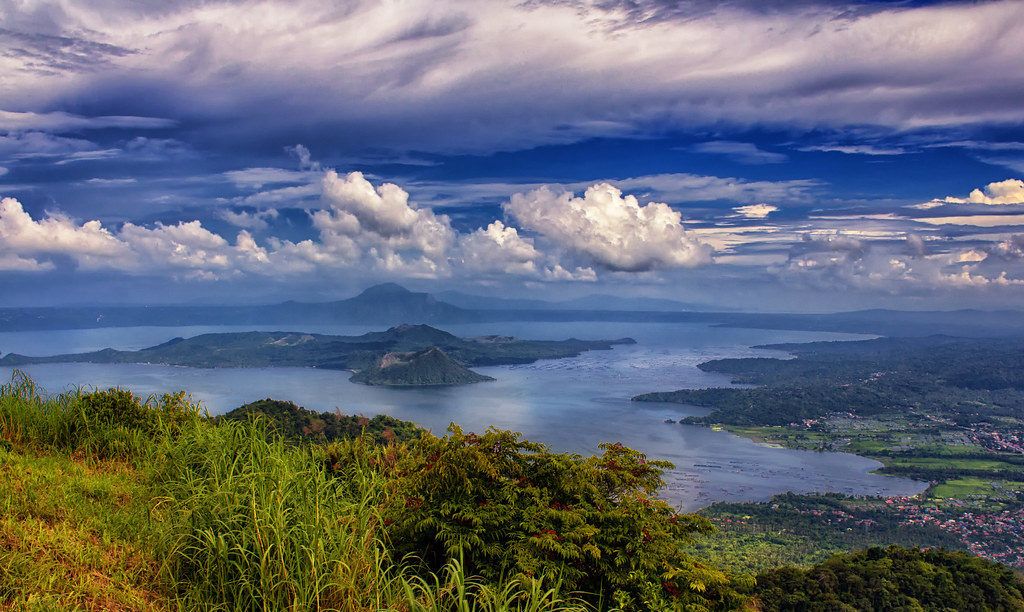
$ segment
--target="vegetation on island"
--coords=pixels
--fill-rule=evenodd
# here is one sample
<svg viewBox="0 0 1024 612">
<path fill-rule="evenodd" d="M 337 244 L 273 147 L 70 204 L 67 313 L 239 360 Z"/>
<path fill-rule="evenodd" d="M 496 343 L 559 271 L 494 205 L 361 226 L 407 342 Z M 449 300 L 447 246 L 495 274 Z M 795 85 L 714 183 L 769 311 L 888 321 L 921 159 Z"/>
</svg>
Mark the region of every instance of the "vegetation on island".
<svg viewBox="0 0 1024 612">
<path fill-rule="evenodd" d="M 666 464 L 614 443 L 590 457 L 553 452 L 514 433 L 492 429 L 477 435 L 453 426 L 443 438 L 387 421 L 354 421 L 366 430 L 353 438 L 350 417 L 319 415 L 285 402 L 257 401 L 220 418 L 208 418 L 182 393 L 144 400 L 118 389 L 47 396 L 20 375 L 0 390 L 0 566 L 0 607 L 15 609 L 186 609 L 447 610 L 694 610 L 775 609 L 781 584 L 789 597 L 809 588 L 796 568 L 777 575 L 754 567 L 731 569 L 708 561 L 698 544 L 722 537 L 707 517 L 678 513 L 656 496 Z M 857 561 L 826 595 L 854 606 L 865 597 L 891 598 L 895 589 L 908 601 L 927 602 L 944 587 L 919 578 L 907 581 L 899 564 L 886 576 L 879 565 Z M 937 551 L 925 558 L 937 579 L 949 575 L 976 585 L 990 610 L 1021 603 L 1020 584 L 994 564 Z"/>
<path fill-rule="evenodd" d="M 618 344 L 636 343 L 630 337 L 614 340 L 522 340 L 507 336 L 490 336 L 462 338 L 427 325 L 408 325 L 402 324 L 381 332 L 372 332 L 357 336 L 341 336 L 291 332 L 249 332 L 205 334 L 186 339 L 176 338 L 162 344 L 135 351 L 107 349 L 85 353 L 37 357 L 9 354 L 0 359 L 0 365 L 9 366 L 44 363 L 86 362 L 91 363 L 151 363 L 208 368 L 225 367 L 309 367 L 367 372 L 352 379 L 369 384 L 387 384 L 399 386 L 467 384 L 488 379 L 471 371 L 467 367 L 531 363 L 538 360 L 572 357 L 591 350 L 607 350 Z M 386 368 L 382 364 L 401 367 Z"/>
<path fill-rule="evenodd" d="M 409 441 L 419 437 L 424 431 L 413 423 L 385 415 L 369 417 L 358 415 L 344 415 L 340 411 L 319 413 L 299 406 L 292 402 L 267 398 L 240 406 L 216 418 L 216 420 L 246 422 L 260 419 L 273 434 L 289 440 L 322 443 L 333 442 L 365 436 L 380 444 Z"/>
<path fill-rule="evenodd" d="M 761 385 L 753 388 L 699 389 L 647 394 L 634 398 L 641 401 L 669 401 L 712 408 L 708 416 L 683 418 L 686 424 L 721 425 L 738 434 L 792 448 L 851 452 L 881 461 L 880 472 L 929 482 L 926 494 L 910 499 L 864 499 L 815 496 L 778 496 L 768 504 L 713 505 L 705 514 L 738 526 L 749 546 L 766 544 L 765 532 L 780 534 L 790 542 L 788 562 L 814 562 L 822 559 L 802 553 L 806 543 L 835 542 L 837 551 L 858 546 L 871 539 L 908 545 L 943 545 L 967 550 L 1024 569 L 1024 375 L 1024 339 L 970 339 L 936 336 L 922 338 L 884 338 L 868 341 L 773 345 L 763 347 L 794 353 L 795 359 L 723 359 L 700 364 L 703 370 L 728 374 L 736 382 Z M 836 506 L 825 513 L 835 519 L 832 531 L 849 531 L 852 537 L 829 538 L 818 526 L 822 504 Z"/>
</svg>

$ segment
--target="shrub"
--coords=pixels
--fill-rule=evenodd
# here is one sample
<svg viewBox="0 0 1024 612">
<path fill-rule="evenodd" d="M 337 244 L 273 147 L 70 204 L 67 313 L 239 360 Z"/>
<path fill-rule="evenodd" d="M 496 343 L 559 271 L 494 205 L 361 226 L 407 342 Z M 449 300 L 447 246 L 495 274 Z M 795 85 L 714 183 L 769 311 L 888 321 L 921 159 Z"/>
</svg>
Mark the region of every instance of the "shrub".
<svg viewBox="0 0 1024 612">
<path fill-rule="evenodd" d="M 118 388 L 112 388 L 105 390 L 92 392 L 81 396 L 80 403 L 85 422 L 90 429 L 121 427 L 151 432 L 158 427 L 159 422 L 156 414 L 129 390 Z"/>
<path fill-rule="evenodd" d="M 381 448 L 355 445 L 329 446 L 327 459 L 332 470 L 344 480 L 360 469 L 359 452 L 371 453 L 370 466 L 385 475 L 389 492 L 382 513 L 396 554 L 413 554 L 434 570 L 457 558 L 464 562 L 466 571 L 495 583 L 506 577 L 526 583 L 535 579 L 560 583 L 566 590 L 584 592 L 632 609 L 663 609 L 686 603 L 709 607 L 740 601 L 724 573 L 693 560 L 684 550 L 695 536 L 712 531 L 711 523 L 702 517 L 679 513 L 653 495 L 662 484 L 661 473 L 671 464 L 646 459 L 645 455 L 617 444 L 603 446 L 603 455 L 590 457 L 550 452 L 544 445 L 523 441 L 517 433 L 492 429 L 481 435 L 467 434 L 453 424 L 444 439 L 427 434 L 412 443 Z"/>
</svg>

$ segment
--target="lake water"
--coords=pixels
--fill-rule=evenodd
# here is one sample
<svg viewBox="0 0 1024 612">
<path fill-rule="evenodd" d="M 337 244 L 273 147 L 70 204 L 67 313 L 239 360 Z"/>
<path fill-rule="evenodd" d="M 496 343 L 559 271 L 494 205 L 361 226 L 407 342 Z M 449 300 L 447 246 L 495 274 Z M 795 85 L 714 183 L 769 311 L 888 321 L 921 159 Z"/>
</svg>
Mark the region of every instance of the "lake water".
<svg viewBox="0 0 1024 612">
<path fill-rule="evenodd" d="M 216 415 L 253 400 L 269 397 L 287 399 L 311 409 L 370 415 L 384 413 L 415 422 L 441 435 L 452 421 L 473 432 L 492 426 L 518 431 L 559 451 L 596 453 L 600 442 L 619 442 L 675 464 L 676 468 L 666 475 L 665 498 L 688 511 L 719 501 L 763 500 L 785 491 L 907 496 L 924 490 L 924 483 L 868 473 L 881 465 L 873 460 L 842 453 L 821 453 L 774 448 L 723 432 L 664 421 L 702 413 L 700 409 L 677 405 L 630 402 L 629 398 L 642 392 L 729 385 L 727 377 L 700 371 L 695 365 L 713 358 L 786 355 L 749 347 L 763 343 L 858 339 L 862 335 L 718 328 L 701 324 L 569 323 L 528 323 L 449 325 L 446 329 L 461 336 L 501 334 L 531 339 L 607 339 L 632 336 L 639 344 L 585 353 L 579 357 L 525 365 L 476 368 L 497 381 L 453 388 L 390 389 L 350 383 L 348 372 L 295 368 L 198 369 L 155 365 L 94 364 L 48 364 L 23 367 L 46 391 L 55 392 L 74 386 L 127 387 L 142 395 L 185 389 Z M 278 329 L 350 335 L 372 330 L 362 326 L 254 327 L 209 326 L 172 328 L 147 327 L 0 333 L 0 352 L 39 355 L 90 351 L 104 348 L 139 349 L 174 338 L 214 332 Z M 9 379 L 12 369 L 0 367 L 0 378 Z"/>
</svg>

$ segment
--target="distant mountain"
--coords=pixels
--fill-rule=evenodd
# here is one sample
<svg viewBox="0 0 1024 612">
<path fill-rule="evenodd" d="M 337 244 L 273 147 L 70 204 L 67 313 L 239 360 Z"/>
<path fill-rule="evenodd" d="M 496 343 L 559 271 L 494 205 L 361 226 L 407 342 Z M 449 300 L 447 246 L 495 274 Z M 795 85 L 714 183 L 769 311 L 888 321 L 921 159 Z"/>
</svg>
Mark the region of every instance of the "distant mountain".
<svg viewBox="0 0 1024 612">
<path fill-rule="evenodd" d="M 438 300 L 429 293 L 411 291 L 394 283 L 385 283 L 370 287 L 355 297 L 339 301 L 323 303 L 311 303 L 289 302 L 264 308 L 267 316 L 274 322 L 299 322 L 299 320 L 329 323 L 391 324 L 398 322 L 419 323 L 438 323 L 469 322 L 477 319 L 472 312 Z"/>
<path fill-rule="evenodd" d="M 421 351 L 406 353 L 386 353 L 374 364 L 353 375 L 352 381 L 369 385 L 392 386 L 452 386 L 495 380 L 491 377 L 479 374 L 465 367 L 449 357 L 445 352 L 436 347 L 430 347 Z"/>
<path fill-rule="evenodd" d="M 601 321 L 647 323 L 693 323 L 747 328 L 858 333 L 892 336 L 923 336 L 939 333 L 969 337 L 1024 336 L 1024 311 L 919 311 L 873 310 L 820 314 L 750 313 L 731 311 L 698 311 L 699 305 L 652 298 L 598 295 L 563 302 L 468 295 L 456 292 L 443 292 L 440 299 L 426 292 L 413 292 L 391 282 L 371 287 L 353 298 L 325 303 L 286 302 L 272 305 L 244 306 L 184 306 L 122 307 L 114 306 L 0 309 L 0 331 L 101 328 L 106 327 L 211 325 L 330 325 L 335 324 L 394 325 L 399 323 L 444 324 L 518 321 L 557 322 Z"/>
<path fill-rule="evenodd" d="M 410 291 L 393 282 L 370 287 L 355 297 L 337 301 L 317 303 L 291 301 L 270 305 L 238 306 L 107 306 L 0 309 L 0 331 L 145 326 L 310 324 L 342 324 L 393 325 L 399 323 L 466 323 L 484 320 L 479 314 L 438 300 L 428 293 Z"/>
</svg>

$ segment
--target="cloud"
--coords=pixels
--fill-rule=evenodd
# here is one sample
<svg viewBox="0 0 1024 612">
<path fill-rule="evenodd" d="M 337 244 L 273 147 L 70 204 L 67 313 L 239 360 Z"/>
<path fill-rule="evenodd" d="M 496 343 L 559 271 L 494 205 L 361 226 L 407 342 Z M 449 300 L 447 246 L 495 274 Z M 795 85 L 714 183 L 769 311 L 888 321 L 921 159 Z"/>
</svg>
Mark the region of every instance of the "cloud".
<svg viewBox="0 0 1024 612">
<path fill-rule="evenodd" d="M 64 215 L 49 214 L 38 223 L 24 210 L 20 202 L 13 198 L 3 198 L 0 202 L 0 247 L 5 251 L 19 255 L 30 254 L 62 254 L 74 256 L 84 261 L 95 261 L 122 256 L 126 253 L 124 245 L 96 220 L 79 225 Z"/>
<path fill-rule="evenodd" d="M 308 172 L 271 167 L 253 167 L 240 170 L 227 171 L 223 175 L 238 188 L 260 190 L 266 185 L 275 184 L 290 184 L 307 182 L 314 176 Z"/>
<path fill-rule="evenodd" d="M 6 158 L 15 160 L 24 159 L 61 157 L 67 155 L 98 149 L 95 144 L 87 140 L 57 136 L 37 131 L 0 134 L 0 159 Z"/>
<path fill-rule="evenodd" d="M 217 212 L 217 216 L 229 224 L 245 229 L 257 231 L 267 229 L 269 225 L 268 219 L 275 219 L 280 215 L 276 209 L 259 210 L 254 212 L 240 211 L 233 211 L 229 209 L 223 209 Z"/>
<path fill-rule="evenodd" d="M 689 149 L 695 152 L 724 155 L 740 163 L 751 165 L 781 163 L 789 159 L 784 154 L 762 150 L 752 143 L 729 141 L 711 141 L 694 145 Z"/>
<path fill-rule="evenodd" d="M 966 198 L 949 196 L 941 200 L 936 200 L 919 206 L 923 208 L 927 208 L 946 203 L 955 204 L 1007 205 L 1014 204 L 1024 204 L 1024 180 L 1018 179 L 1008 179 L 991 183 L 980 189 L 973 189 Z"/>
<path fill-rule="evenodd" d="M 964 140 L 941 142 L 931 143 L 923 145 L 926 148 L 940 148 L 953 147 L 977 150 L 998 151 L 1024 151 L 1024 142 L 1008 141 L 986 141 Z"/>
<path fill-rule="evenodd" d="M 241 245 L 232 245 L 222 237 L 209 231 L 197 221 L 169 225 L 159 224 L 149 228 L 127 223 L 116 233 L 95 220 L 78 223 L 64 215 L 49 213 L 37 221 L 26 212 L 19 201 L 12 198 L 4 198 L 0 203 L 0 256 L 7 269 L 17 265 L 21 270 L 42 271 L 55 269 L 52 257 L 70 258 L 80 270 L 116 270 L 131 274 L 182 273 L 188 278 L 205 279 L 223 278 L 236 274 L 244 261 Z M 273 268 L 268 266 L 262 273 L 273 274 Z"/>
<path fill-rule="evenodd" d="M 115 178 L 101 178 L 95 177 L 86 180 L 82 182 L 87 185 L 104 187 L 111 186 L 119 186 L 136 184 L 138 182 L 136 178 L 131 177 Z"/>
<path fill-rule="evenodd" d="M 863 144 L 859 145 L 823 145 L 803 147 L 799 150 L 803 151 L 836 152 L 846 154 L 853 154 L 873 156 L 885 156 L 900 155 L 906 153 L 905 149 L 897 147 L 881 147 L 873 145 Z"/>
<path fill-rule="evenodd" d="M 321 170 L 321 163 L 313 159 L 310 150 L 305 146 L 301 144 L 297 144 L 289 147 L 285 147 L 285 151 L 296 157 L 299 161 L 300 169 L 318 172 Z"/>
<path fill-rule="evenodd" d="M 469 270 L 482 273 L 496 273 L 535 278 L 543 280 L 573 280 L 592 281 L 596 280 L 596 274 L 592 267 L 577 267 L 572 270 L 566 269 L 554 257 L 546 255 L 537 249 L 532 239 L 520 236 L 516 228 L 506 226 L 502 221 L 494 221 L 486 227 L 460 237 L 459 246 L 462 265 Z"/>
<path fill-rule="evenodd" d="M 34 259 L 22 257 L 11 253 L 0 253 L 0 272 L 44 272 L 54 270 L 53 264 L 49 262 L 40 262 Z"/>
<path fill-rule="evenodd" d="M 150 117 L 126 116 L 110 116 L 88 117 L 58 111 L 45 113 L 9 111 L 0 109 L 0 131 L 16 132 L 35 131 L 62 133 L 96 129 L 153 129 L 174 127 L 178 122 L 169 119 Z"/>
<path fill-rule="evenodd" d="M 1024 259 L 1024 234 L 1015 234 L 998 244 L 994 250 L 995 253 L 1003 257 L 1013 259 Z"/>
<path fill-rule="evenodd" d="M 816 179 L 803 179 L 772 181 L 753 181 L 735 177 L 723 177 L 682 173 L 665 173 L 621 178 L 606 178 L 603 182 L 613 183 L 620 189 L 634 193 L 646 199 L 675 203 L 723 201 L 759 201 L 812 202 L 815 193 L 823 184 Z M 584 191 L 596 181 L 579 181 L 559 183 L 547 182 L 460 182 L 410 181 L 407 186 L 422 201 L 429 199 L 432 205 L 455 206 L 476 205 L 485 200 L 504 201 L 513 193 L 548 187 L 574 191 Z"/>
<path fill-rule="evenodd" d="M 101 42 L 90 40 L 81 36 L 62 36 L 39 33 L 24 33 L 5 28 L 0 28 L 0 49 L 6 57 L 20 59 L 20 71 L 42 75 L 91 71 L 98 65 L 109 65 L 111 60 L 133 54 L 133 50 Z M 8 15 L 7 24 L 17 20 Z"/>
<path fill-rule="evenodd" d="M 988 287 L 1024 287 L 1024 267 L 1018 265 L 1014 276 L 988 255 L 1001 247 L 929 253 L 925 242 L 913 234 L 901 243 L 872 244 L 840 234 L 825 237 L 813 238 L 809 236 L 799 245 L 794 246 L 786 263 L 772 268 L 772 272 L 787 281 L 810 285 L 823 289 L 857 289 L 891 294 L 928 292 L 945 289 L 966 289 Z"/>
<path fill-rule="evenodd" d="M 1017 157 L 978 156 L 977 159 L 981 162 L 1009 169 L 1015 172 L 1019 172 L 1024 173 L 1024 158 Z"/>
<path fill-rule="evenodd" d="M 269 235 L 259 243 L 248 230 L 266 230 L 279 213 L 274 209 L 222 208 L 215 216 L 242 229 L 233 241 L 204 227 L 198 220 L 148 226 L 127 222 L 119 227 L 105 227 L 99 220 L 78 221 L 55 211 L 34 219 L 15 198 L 4 198 L 0 207 L 0 252 L 8 268 L 44 270 L 69 262 L 84 270 L 116 270 L 131 274 L 170 274 L 176 278 L 203 280 L 226 279 L 249 274 L 279 277 L 307 273 L 328 274 L 336 270 L 389 277 L 437 278 L 457 275 L 461 278 L 492 278 L 503 275 L 543 281 L 595 281 L 601 268 L 616 273 L 649 271 L 659 268 L 688 267 L 711 262 L 711 248 L 683 230 L 682 215 L 664 203 L 643 204 L 608 184 L 594 184 L 580 197 L 543 188 L 512 196 L 505 208 L 521 227 L 498 221 L 462 235 L 452 227 L 450 219 L 412 201 L 407 191 L 392 182 L 373 183 L 359 171 L 343 174 L 326 169 L 318 182 L 320 208 L 308 212 L 315 239 L 292 241 Z"/>
<path fill-rule="evenodd" d="M 1024 11 L 1016 0 L 975 3 L 888 3 L 874 10 L 851 9 L 848 3 L 771 3 L 770 11 L 748 3 L 676 3 L 670 11 L 663 3 L 592 0 L 479 4 L 450 0 L 409 0 L 397 11 L 392 4 L 355 0 L 343 10 L 311 0 L 261 0 L 256 11 L 250 3 L 107 3 L 100 12 L 87 0 L 67 0 L 40 12 L 5 8 L 0 20 L 25 40 L 0 52 L 8 109 L 58 109 L 83 99 L 105 116 L 85 117 L 49 112 L 7 118 L 21 129 L 89 129 L 99 125 L 158 127 L 169 121 L 128 114 L 170 116 L 203 128 L 210 140 L 233 150 L 242 143 L 280 143 L 298 131 L 331 133 L 349 154 L 370 144 L 382 150 L 487 151 L 575 141 L 607 134 L 634 136 L 698 125 L 832 126 L 878 125 L 896 128 L 965 126 L 986 123 L 1018 124 L 1024 117 L 1018 94 L 1024 84 L 1019 59 L 1024 49 Z M 93 39 L 111 45 L 102 49 L 86 44 Z M 9 52 L 14 47 L 35 49 L 30 54 Z"/>
<path fill-rule="evenodd" d="M 1 177 L 9 173 L 9 169 L 5 167 L 1 166 L 0 167 L 0 177 Z"/>
<path fill-rule="evenodd" d="M 505 211 L 522 226 L 543 236 L 557 245 L 588 258 L 596 265 L 615 271 L 646 271 L 661 267 L 691 267 L 711 262 L 711 248 L 686 233 L 683 227 L 681 214 L 664 203 L 652 203 L 642 206 L 633 195 L 624 196 L 619 189 L 609 183 L 599 183 L 588 188 L 582 197 L 577 197 L 571 192 L 556 192 L 546 187 L 515 195 L 504 206 Z"/>
<path fill-rule="evenodd" d="M 121 150 L 116 148 L 110 148 L 106 149 L 102 149 L 74 152 L 68 154 L 58 161 L 54 162 L 55 165 L 65 165 L 77 162 L 86 161 L 91 161 L 109 159 L 117 157 L 121 154 Z"/>
<path fill-rule="evenodd" d="M 743 206 L 735 207 L 732 209 L 743 217 L 750 219 L 764 219 L 770 214 L 779 210 L 779 208 L 775 206 L 763 203 L 758 204 L 746 205 Z"/>
<path fill-rule="evenodd" d="M 1010 215 L 980 215 L 953 216 L 939 217 L 923 217 L 914 219 L 915 222 L 931 225 L 955 225 L 979 227 L 994 227 L 1016 225 L 1024 225 L 1024 214 Z"/>
<path fill-rule="evenodd" d="M 322 201 L 329 207 L 312 215 L 314 227 L 318 229 L 323 248 L 351 258 L 360 250 L 365 250 L 374 266 L 388 272 L 432 277 L 447 274 L 447 255 L 456 238 L 447 216 L 434 214 L 430 209 L 420 209 L 410 204 L 409 193 L 394 183 L 384 183 L 375 187 L 359 172 L 351 172 L 343 177 L 333 170 L 327 170 L 321 179 Z"/>
</svg>

